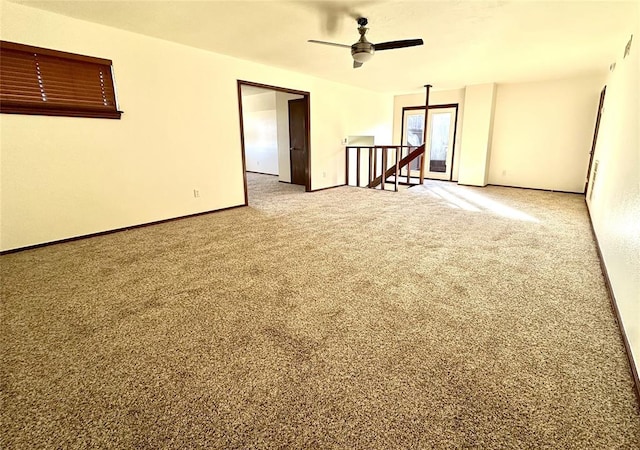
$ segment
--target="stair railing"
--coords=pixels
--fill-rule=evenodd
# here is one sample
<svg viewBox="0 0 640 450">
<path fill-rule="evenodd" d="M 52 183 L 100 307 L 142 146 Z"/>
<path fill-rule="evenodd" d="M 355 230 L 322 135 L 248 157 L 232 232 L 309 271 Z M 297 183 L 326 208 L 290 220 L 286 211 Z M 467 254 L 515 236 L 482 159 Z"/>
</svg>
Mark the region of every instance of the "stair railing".
<svg viewBox="0 0 640 450">
<path fill-rule="evenodd" d="M 366 157 L 368 166 L 367 175 L 367 182 L 365 187 L 372 188 L 376 188 L 380 185 L 380 189 L 385 190 L 386 181 L 390 176 L 394 175 L 394 191 L 398 191 L 398 187 L 401 169 L 407 166 L 406 184 L 413 185 L 410 180 L 410 170 L 408 167 L 411 162 L 417 158 L 420 158 L 420 167 L 422 167 L 424 151 L 424 146 L 385 145 L 383 146 L 347 146 L 345 152 L 345 176 L 346 184 L 350 186 L 350 177 L 351 173 L 350 158 L 354 149 L 356 158 L 355 167 L 355 175 L 356 179 L 355 186 L 362 187 L 362 168 L 363 150 Z M 420 183 L 423 183 L 422 173 L 421 169 Z"/>
</svg>

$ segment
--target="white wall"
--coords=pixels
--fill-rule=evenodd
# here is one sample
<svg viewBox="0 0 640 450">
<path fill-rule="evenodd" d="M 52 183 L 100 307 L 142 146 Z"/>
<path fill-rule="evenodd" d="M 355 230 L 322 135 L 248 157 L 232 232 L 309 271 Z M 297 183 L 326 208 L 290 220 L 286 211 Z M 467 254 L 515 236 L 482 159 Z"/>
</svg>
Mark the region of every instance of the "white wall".
<svg viewBox="0 0 640 450">
<path fill-rule="evenodd" d="M 291 182 L 290 142 L 289 129 L 289 119 L 288 100 L 303 98 L 304 96 L 277 91 L 279 92 L 275 92 L 276 100 L 277 128 L 277 147 L 278 155 L 279 181 L 287 182 Z"/>
<path fill-rule="evenodd" d="M 350 149 L 348 153 L 349 165 L 348 185 L 361 187 L 365 187 L 369 184 L 370 162 L 369 157 L 371 153 L 371 165 L 377 158 L 376 168 L 382 168 L 382 152 L 377 150 L 374 154 L 371 149 L 360 148 L 360 164 L 358 165 L 358 149 Z M 375 145 L 375 140 L 374 136 L 348 136 L 346 145 L 354 147 L 360 146 L 365 147 L 371 147 Z M 389 164 L 395 161 L 395 153 L 388 152 Z M 358 171 L 360 174 L 360 179 L 358 184 Z M 372 171 L 371 176 L 375 178 Z M 378 169 L 379 173 L 382 171 Z"/>
<path fill-rule="evenodd" d="M 256 172 L 278 175 L 278 133 L 276 107 L 276 91 L 270 91 L 259 94 L 245 95 L 243 86 L 242 102 L 243 106 L 243 123 L 246 170 Z"/>
<path fill-rule="evenodd" d="M 583 193 L 600 91 L 604 81 L 604 75 L 592 75 L 584 77 L 540 82 L 498 85 L 497 91 L 488 182 L 493 184 Z"/>
<path fill-rule="evenodd" d="M 496 92 L 495 84 L 489 83 L 486 84 L 467 86 L 465 90 L 465 109 L 463 118 L 464 126 L 461 139 L 462 148 L 458 181 L 461 184 L 479 186 L 486 186 L 488 179 L 488 170 L 491 151 L 491 143 L 493 131 L 493 122 Z"/>
<path fill-rule="evenodd" d="M 429 101 L 430 105 L 458 104 L 458 114 L 456 126 L 456 135 L 454 143 L 454 156 L 452 168 L 452 180 L 458 181 L 459 164 L 461 152 L 461 140 L 463 125 L 465 89 L 445 90 L 435 90 L 432 88 Z M 413 94 L 395 95 L 394 100 L 393 133 L 393 144 L 401 144 L 402 122 L 402 111 L 404 107 L 420 106 L 424 106 L 426 90 L 422 92 Z"/>
<path fill-rule="evenodd" d="M 336 84 L 334 89 L 326 92 L 320 96 L 311 95 L 311 104 L 312 120 L 310 128 L 312 134 L 318 138 L 315 142 L 312 137 L 312 152 L 319 146 L 327 150 L 323 153 L 312 158 L 312 170 L 318 181 L 313 184 L 313 189 L 345 183 L 345 147 L 342 141 L 345 137 L 352 135 L 375 136 L 375 142 L 379 145 L 390 142 L 392 137 L 393 96 L 389 94 L 375 96 L 363 91 L 361 96 L 350 95 L 348 87 Z M 319 132 L 318 128 L 321 123 L 325 132 Z"/>
<path fill-rule="evenodd" d="M 123 120 L 72 118 L 0 114 L 1 213 L 0 248 L 5 250 L 174 217 L 244 204 L 244 197 L 237 89 L 237 79 L 311 92 L 311 164 L 312 190 L 344 183 L 344 148 L 340 140 L 347 135 L 375 135 L 380 142 L 387 142 L 391 139 L 392 97 L 323 80 L 71 18 L 1 0 L 0 39 L 93 56 L 113 59 Z M 200 190 L 200 198 L 194 198 L 193 189 Z"/>
<path fill-rule="evenodd" d="M 622 320 L 622 325 L 627 335 L 637 371 L 640 372 L 640 125 L 640 101 L 639 46 L 640 28 L 636 22 L 635 30 L 629 30 L 634 36 L 630 54 L 624 60 L 622 57 L 626 42 L 621 42 L 615 68 L 606 81 L 607 88 L 594 160 L 598 162 L 597 176 L 591 176 L 588 191 L 588 205 L 592 221 Z"/>
<path fill-rule="evenodd" d="M 483 97 L 473 96 L 478 86 L 469 86 L 464 89 L 439 91 L 433 89 L 430 96 L 430 104 L 458 103 L 459 107 L 452 180 L 459 181 L 462 165 L 465 175 L 461 183 L 480 185 L 491 184 L 579 192 L 583 191 L 599 93 L 604 81 L 603 75 L 587 75 L 578 78 L 514 84 L 481 85 L 487 87 L 495 86 L 494 110 L 492 116 L 490 88 Z M 424 105 L 425 92 L 394 96 L 393 143 L 400 143 L 403 107 Z M 471 100 L 476 105 L 466 114 L 465 109 Z M 462 141 L 465 134 L 466 144 Z"/>
</svg>

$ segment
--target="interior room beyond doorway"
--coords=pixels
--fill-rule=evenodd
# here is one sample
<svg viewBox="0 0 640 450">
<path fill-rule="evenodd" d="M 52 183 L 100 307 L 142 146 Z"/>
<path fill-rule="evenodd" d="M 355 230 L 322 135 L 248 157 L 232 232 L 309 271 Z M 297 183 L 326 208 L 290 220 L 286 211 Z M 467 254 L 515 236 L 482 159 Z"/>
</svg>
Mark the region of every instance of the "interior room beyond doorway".
<svg viewBox="0 0 640 450">
<path fill-rule="evenodd" d="M 307 121 L 306 116 L 306 98 L 303 93 L 287 92 L 272 88 L 240 83 L 243 140 L 246 172 L 250 172 L 277 176 L 280 182 L 307 185 L 308 171 L 308 146 L 306 140 Z M 293 117 L 293 115 L 301 112 L 301 117 Z"/>
</svg>

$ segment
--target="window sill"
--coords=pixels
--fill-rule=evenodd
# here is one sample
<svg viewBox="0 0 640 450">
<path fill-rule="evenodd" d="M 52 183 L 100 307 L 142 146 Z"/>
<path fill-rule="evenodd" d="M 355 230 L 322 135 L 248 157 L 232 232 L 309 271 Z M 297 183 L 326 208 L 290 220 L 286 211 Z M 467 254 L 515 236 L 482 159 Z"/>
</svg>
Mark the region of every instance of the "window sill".
<svg viewBox="0 0 640 450">
<path fill-rule="evenodd" d="M 13 114 L 34 115 L 57 116 L 71 117 L 92 118 L 120 119 L 123 112 L 121 111 L 107 111 L 95 109 L 90 110 L 90 109 L 83 110 L 79 109 L 69 109 L 61 107 L 45 108 L 41 108 L 7 105 L 0 105 L 0 113 Z"/>
</svg>

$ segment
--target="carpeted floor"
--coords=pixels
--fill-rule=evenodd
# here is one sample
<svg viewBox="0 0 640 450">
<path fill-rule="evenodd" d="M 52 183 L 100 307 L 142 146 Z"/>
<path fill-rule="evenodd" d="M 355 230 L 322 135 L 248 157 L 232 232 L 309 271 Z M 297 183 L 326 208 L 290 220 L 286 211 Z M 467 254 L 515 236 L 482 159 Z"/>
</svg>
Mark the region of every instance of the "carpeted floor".
<svg viewBox="0 0 640 450">
<path fill-rule="evenodd" d="M 2 256 L 1 401 L 1 448 L 307 448 L 384 449 L 417 448 L 639 448 L 640 416 L 627 361 L 603 281 L 582 196 L 499 187 L 473 188 L 437 182 L 395 193 L 345 187 L 311 193 L 268 176 L 249 174 L 251 206 Z"/>
</svg>

